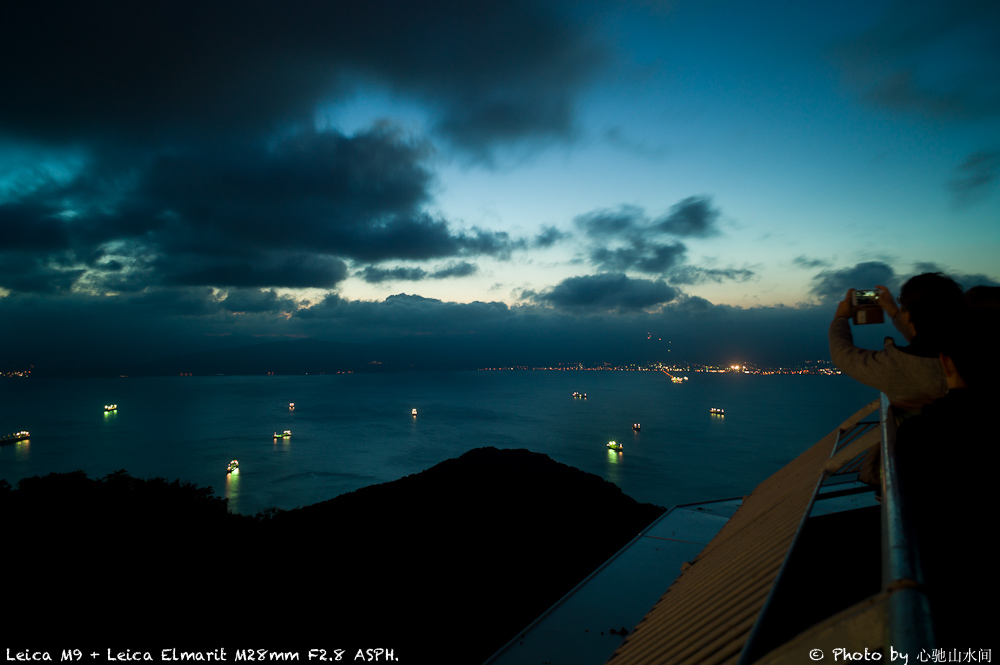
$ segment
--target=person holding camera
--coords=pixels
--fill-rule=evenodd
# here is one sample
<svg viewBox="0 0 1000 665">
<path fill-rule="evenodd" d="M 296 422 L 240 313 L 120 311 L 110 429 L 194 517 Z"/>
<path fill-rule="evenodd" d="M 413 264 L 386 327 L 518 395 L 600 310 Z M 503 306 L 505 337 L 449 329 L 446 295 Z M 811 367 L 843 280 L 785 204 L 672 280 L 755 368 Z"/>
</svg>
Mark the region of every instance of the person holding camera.
<svg viewBox="0 0 1000 665">
<path fill-rule="evenodd" d="M 889 289 L 881 285 L 873 292 L 848 291 L 844 300 L 839 303 L 829 329 L 830 358 L 840 370 L 860 382 L 885 393 L 900 415 L 911 415 L 947 392 L 947 384 L 939 358 L 940 333 L 944 324 L 958 312 L 962 305 L 962 291 L 960 286 L 942 273 L 925 273 L 909 279 L 901 289 L 898 308 Z M 883 310 L 907 342 L 907 346 L 897 346 L 891 337 L 886 337 L 882 350 L 861 349 L 854 345 L 850 324 L 851 318 L 858 324 L 882 322 Z"/>
</svg>

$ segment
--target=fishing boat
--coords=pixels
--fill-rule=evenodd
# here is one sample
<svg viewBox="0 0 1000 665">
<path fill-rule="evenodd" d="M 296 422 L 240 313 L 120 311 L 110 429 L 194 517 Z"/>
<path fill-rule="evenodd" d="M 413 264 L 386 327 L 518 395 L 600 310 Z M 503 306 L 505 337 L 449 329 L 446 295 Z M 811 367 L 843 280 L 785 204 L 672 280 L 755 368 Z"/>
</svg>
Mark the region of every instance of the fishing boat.
<svg viewBox="0 0 1000 665">
<path fill-rule="evenodd" d="M 633 430 L 637 432 L 641 431 L 640 430 L 640 423 L 634 423 L 632 427 Z"/>
<path fill-rule="evenodd" d="M 715 407 L 710 408 L 710 413 L 714 415 L 724 415 L 724 409 Z"/>
<path fill-rule="evenodd" d="M 295 405 L 294 402 L 290 402 L 289 405 L 289 410 L 293 410 L 295 409 Z"/>
<path fill-rule="evenodd" d="M 105 405 L 104 407 L 104 411 L 107 412 L 112 412 L 117 411 L 117 404 L 113 404 L 109 405 Z"/>
<path fill-rule="evenodd" d="M 1 437 L 0 438 L 0 443 L 7 443 L 20 441 L 28 439 L 30 435 L 28 431 L 20 431 Z"/>
<path fill-rule="evenodd" d="M 586 393 L 578 392 L 573 392 L 573 397 L 576 398 L 586 399 L 587 398 L 587 394 Z"/>
<path fill-rule="evenodd" d="M 415 417 L 417 416 L 417 409 L 415 408 L 413 408 L 411 412 L 411 415 Z"/>
<path fill-rule="evenodd" d="M 232 460 L 227 467 L 227 475 L 237 473 L 239 472 L 239 464 L 237 460 Z"/>
<path fill-rule="evenodd" d="M 274 432 L 273 437 L 275 439 L 291 438 L 291 430 L 285 430 L 281 433 Z"/>
<path fill-rule="evenodd" d="M 611 450 L 618 451 L 622 451 L 623 447 L 622 444 L 617 443 L 616 441 L 612 440 L 607 443 L 607 448 Z"/>
</svg>

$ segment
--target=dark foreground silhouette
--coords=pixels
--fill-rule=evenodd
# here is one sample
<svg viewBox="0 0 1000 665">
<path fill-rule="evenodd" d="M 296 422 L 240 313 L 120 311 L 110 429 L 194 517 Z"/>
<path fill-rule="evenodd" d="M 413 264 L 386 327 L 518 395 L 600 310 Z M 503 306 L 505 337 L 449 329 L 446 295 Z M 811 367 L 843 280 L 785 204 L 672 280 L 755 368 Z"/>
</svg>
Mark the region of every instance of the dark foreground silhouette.
<svg viewBox="0 0 1000 665">
<path fill-rule="evenodd" d="M 308 663 L 310 648 L 331 660 L 343 648 L 343 662 L 354 662 L 359 649 L 387 648 L 400 663 L 480 663 L 660 515 L 664 509 L 634 501 L 609 482 L 528 451 L 481 448 L 414 475 L 290 511 L 269 511 L 253 517 L 231 514 L 211 489 L 159 479 L 138 480 L 121 471 L 95 481 L 81 472 L 32 478 L 0 488 L 0 509 L 4 522 L 4 650 L 48 649 L 57 661 L 61 649 L 117 653 L 151 651 L 154 662 L 161 662 L 161 649 L 184 651 L 222 649 L 231 663 L 239 650 L 295 651 Z"/>
</svg>

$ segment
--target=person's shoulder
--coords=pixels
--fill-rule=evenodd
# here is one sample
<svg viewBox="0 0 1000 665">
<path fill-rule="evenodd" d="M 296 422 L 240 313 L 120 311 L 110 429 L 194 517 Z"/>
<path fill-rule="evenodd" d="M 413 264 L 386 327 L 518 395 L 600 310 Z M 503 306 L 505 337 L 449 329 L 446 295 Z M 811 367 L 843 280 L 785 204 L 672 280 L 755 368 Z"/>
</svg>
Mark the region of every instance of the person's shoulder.
<svg viewBox="0 0 1000 665">
<path fill-rule="evenodd" d="M 923 373 L 929 372 L 934 375 L 943 374 L 938 356 L 917 352 L 908 345 L 898 346 L 893 338 L 887 336 L 884 341 L 883 350 L 886 356 L 899 365 L 910 369 L 921 368 Z"/>
</svg>

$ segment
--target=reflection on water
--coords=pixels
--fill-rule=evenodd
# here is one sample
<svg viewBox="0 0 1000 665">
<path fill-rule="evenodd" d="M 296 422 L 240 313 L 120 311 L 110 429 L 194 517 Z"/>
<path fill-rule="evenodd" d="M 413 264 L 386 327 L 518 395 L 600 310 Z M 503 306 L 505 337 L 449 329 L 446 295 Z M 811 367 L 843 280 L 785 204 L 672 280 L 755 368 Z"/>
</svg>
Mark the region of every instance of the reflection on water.
<svg viewBox="0 0 1000 665">
<path fill-rule="evenodd" d="M 620 450 L 617 451 L 609 448 L 607 451 L 607 462 L 605 472 L 605 479 L 619 486 L 621 473 L 621 464 L 623 457 L 623 452 Z"/>
<path fill-rule="evenodd" d="M 232 512 L 239 512 L 239 498 L 240 476 L 240 471 L 236 470 L 235 472 L 226 474 L 225 489 L 225 498 L 228 499 L 228 509 Z"/>
<path fill-rule="evenodd" d="M 30 457 L 30 438 L 15 442 L 15 453 L 14 451 L 15 460 L 19 462 L 26 462 Z"/>
</svg>

